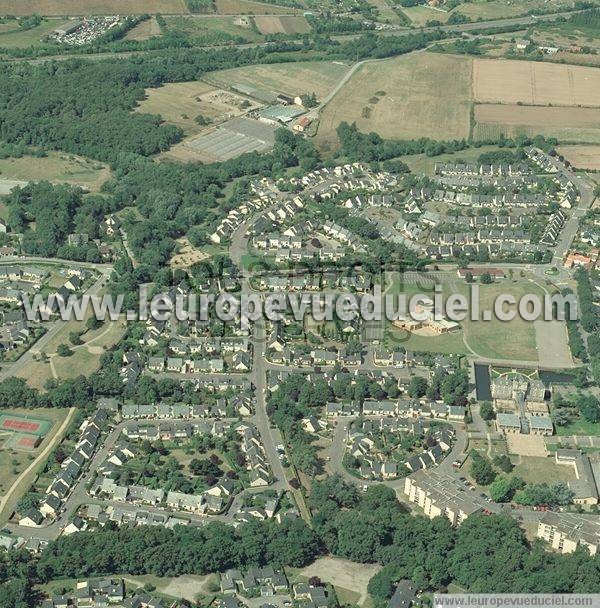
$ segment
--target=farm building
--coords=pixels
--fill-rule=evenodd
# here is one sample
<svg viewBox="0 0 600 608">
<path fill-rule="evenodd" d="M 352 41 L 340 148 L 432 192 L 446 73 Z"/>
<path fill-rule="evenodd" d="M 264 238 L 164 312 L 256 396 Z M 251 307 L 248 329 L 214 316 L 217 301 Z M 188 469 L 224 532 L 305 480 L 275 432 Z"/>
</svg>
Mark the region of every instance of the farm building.
<svg viewBox="0 0 600 608">
<path fill-rule="evenodd" d="M 303 114 L 304 110 L 295 106 L 272 105 L 259 112 L 259 117 L 261 121 L 273 124 L 284 123 L 282 124 L 287 124 L 297 117 Z"/>
</svg>

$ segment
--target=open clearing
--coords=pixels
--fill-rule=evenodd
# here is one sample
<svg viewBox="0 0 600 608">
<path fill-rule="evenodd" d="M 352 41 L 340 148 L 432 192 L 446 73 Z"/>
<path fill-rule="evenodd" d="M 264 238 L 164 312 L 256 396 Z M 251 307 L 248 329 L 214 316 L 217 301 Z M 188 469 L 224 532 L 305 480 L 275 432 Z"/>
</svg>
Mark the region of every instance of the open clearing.
<svg viewBox="0 0 600 608">
<path fill-rule="evenodd" d="M 254 14 L 255 15 L 290 14 L 298 14 L 300 10 L 289 7 L 282 7 L 277 5 L 258 2 L 254 2 L 250 0 L 215 0 L 216 12 L 223 15 Z"/>
<path fill-rule="evenodd" d="M 579 169 L 596 170 L 600 170 L 600 146 L 571 145 L 573 146 L 561 146 L 556 150 L 563 156 L 575 167 Z"/>
<path fill-rule="evenodd" d="M 292 34 L 302 34 L 307 33 L 312 29 L 305 17 L 301 16 L 284 16 L 280 17 L 270 16 L 257 16 L 254 20 L 259 31 L 263 34 L 273 34 L 277 33 Z"/>
<path fill-rule="evenodd" d="M 47 180 L 53 182 L 64 182 L 82 186 L 92 191 L 97 191 L 110 176 L 110 170 L 99 162 L 90 160 L 69 154 L 50 152 L 47 157 L 42 158 L 26 156 L 19 158 L 12 158 L 0 159 L 0 180 L 34 181 Z"/>
<path fill-rule="evenodd" d="M 319 99 L 325 96 L 341 80 L 348 70 L 348 66 L 339 62 L 295 62 L 291 63 L 266 65 L 257 65 L 231 69 L 215 72 L 209 75 L 210 81 L 218 83 L 225 88 L 238 84 L 246 85 L 272 93 L 276 95 L 282 93 L 293 96 L 305 93 L 315 93 Z"/>
<path fill-rule="evenodd" d="M 553 457 L 548 457 L 522 456 L 519 464 L 516 464 L 512 474 L 522 478 L 528 483 L 541 483 L 545 482 L 550 484 L 560 482 L 566 482 L 573 479 L 574 475 L 573 468 L 565 465 L 557 465 Z"/>
<path fill-rule="evenodd" d="M 185 599 L 194 603 L 198 595 L 210 595 L 209 586 L 210 582 L 218 584 L 219 580 L 218 575 L 212 574 L 203 576 L 190 575 L 175 577 L 159 577 L 151 575 L 135 576 L 131 576 L 125 575 L 125 580 L 127 584 L 135 587 L 143 587 L 146 583 L 154 586 L 159 593 L 175 598 Z"/>
<path fill-rule="evenodd" d="M 126 40 L 132 40 L 143 41 L 155 36 L 160 36 L 162 32 L 160 27 L 155 17 L 153 17 L 140 23 L 128 32 L 125 37 Z"/>
<path fill-rule="evenodd" d="M 472 59 L 465 57 L 420 52 L 388 60 L 363 64 L 325 108 L 321 117 L 317 140 L 322 148 L 328 149 L 337 144 L 336 127 L 343 121 L 356 122 L 358 129 L 364 132 L 374 131 L 387 138 L 405 139 L 427 137 L 444 140 L 466 138 L 469 134 Z"/>
<path fill-rule="evenodd" d="M 0 15 L 29 15 L 33 14 L 53 16 L 86 15 L 145 14 L 155 14 L 160 13 L 173 14 L 189 12 L 184 0 L 21 0 L 17 3 L 13 0 L 0 0 Z"/>
<path fill-rule="evenodd" d="M 206 252 L 195 248 L 190 244 L 187 238 L 184 237 L 177 240 L 178 246 L 177 253 L 173 255 L 169 263 L 170 267 L 184 269 L 189 267 L 210 257 Z"/>
<path fill-rule="evenodd" d="M 240 96 L 230 92 L 217 89 L 212 85 L 199 81 L 167 84 L 159 88 L 146 90 L 146 100 L 141 101 L 135 111 L 144 113 L 159 114 L 168 122 L 182 128 L 187 135 L 195 134 L 206 128 L 195 123 L 195 118 L 200 115 L 212 122 L 220 122 L 228 118 L 238 116 L 259 106 Z"/>
<path fill-rule="evenodd" d="M 600 71 L 589 67 L 521 61 L 511 61 L 491 59 L 475 59 L 473 67 L 473 88 L 475 100 L 479 102 L 496 103 L 539 105 L 587 106 L 596 107 L 600 106 Z"/>
<path fill-rule="evenodd" d="M 367 598 L 367 587 L 369 580 L 382 569 L 379 565 L 371 564 L 360 564 L 338 558 L 324 557 L 318 559 L 310 565 L 302 569 L 299 574 L 307 579 L 313 576 L 317 576 L 323 581 L 332 584 L 336 589 L 339 595 L 338 587 L 343 591 L 352 592 L 358 596 L 357 604 L 363 604 Z"/>
<path fill-rule="evenodd" d="M 438 21 L 444 23 L 448 20 L 450 13 L 441 9 L 437 9 L 427 5 L 417 5 L 419 6 L 407 7 L 403 7 L 401 10 L 410 20 L 415 26 L 420 27 L 425 26 L 428 21 Z"/>
<path fill-rule="evenodd" d="M 177 16 L 165 17 L 166 29 L 170 32 L 184 34 L 192 38 L 195 43 L 203 45 L 222 44 L 229 42 L 233 43 L 254 42 L 262 41 L 263 37 L 249 26 L 238 25 L 234 17 L 208 15 L 187 15 L 185 16 Z"/>
<path fill-rule="evenodd" d="M 35 343 L 29 351 L 38 359 L 31 360 L 15 375 L 25 379 L 30 386 L 43 391 L 47 380 L 54 378 L 68 379 L 83 375 L 88 376 L 99 368 L 101 355 L 109 348 L 115 345 L 122 337 L 125 331 L 125 320 L 107 321 L 98 329 L 86 331 L 85 322 L 73 319 L 62 323 L 60 330 L 47 341 L 41 350 Z M 73 352 L 72 356 L 64 357 L 57 355 L 57 349 L 60 344 L 67 344 Z M 81 337 L 83 344 L 73 345 L 69 339 L 70 332 L 82 332 Z M 42 351 L 46 354 L 45 361 L 38 356 Z M 85 320 L 92 315 L 91 306 Z"/>
</svg>

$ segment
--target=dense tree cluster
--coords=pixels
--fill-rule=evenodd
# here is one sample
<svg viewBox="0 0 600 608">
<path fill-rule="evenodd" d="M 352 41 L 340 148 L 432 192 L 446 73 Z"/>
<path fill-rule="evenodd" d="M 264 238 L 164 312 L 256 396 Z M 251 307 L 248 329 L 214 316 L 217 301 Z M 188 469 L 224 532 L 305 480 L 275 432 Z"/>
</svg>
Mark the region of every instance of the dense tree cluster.
<svg viewBox="0 0 600 608">
<path fill-rule="evenodd" d="M 77 247 L 67 245 L 67 235 L 75 232 L 86 233 L 91 239 L 99 237 L 99 228 L 106 213 L 112 211 L 112 199 L 96 195 L 86 196 L 80 188 L 67 185 L 54 185 L 48 182 L 29 183 L 23 188 L 14 188 L 7 200 L 9 211 L 9 222 L 13 231 L 23 233 L 22 247 L 26 253 L 47 257 L 57 256 L 65 258 L 94 262 L 101 261 L 96 244 L 91 243 Z M 31 223 L 35 223 L 35 230 L 29 230 Z"/>
<path fill-rule="evenodd" d="M 279 525 L 273 521 L 257 521 L 241 525 L 237 528 L 217 522 L 210 523 L 203 528 L 189 527 L 177 527 L 172 530 L 160 527 L 147 527 L 108 529 L 61 538 L 52 542 L 40 558 L 37 573 L 43 581 L 64 577 L 80 577 L 112 573 L 151 574 L 158 576 L 176 576 L 184 574 L 204 574 L 221 571 L 234 567 L 271 564 L 300 567 L 312 561 L 321 550 L 317 535 L 300 519 L 286 521 Z"/>
<path fill-rule="evenodd" d="M 313 483 L 309 504 L 314 514 L 314 528 L 329 552 L 357 561 L 380 563 L 384 568 L 370 580 L 369 591 L 382 606 L 393 592 L 396 580 L 410 578 L 422 589 L 443 589 L 452 582 L 471 592 L 517 592 L 590 591 L 600 589 L 600 559 L 580 550 L 570 555 L 549 554 L 540 541 L 530 545 L 515 519 L 503 516 L 472 515 L 459 528 L 453 529 L 445 518 L 428 519 L 408 514 L 400 506 L 391 487 L 374 486 L 362 495 L 338 477 L 331 477 L 324 481 Z"/>
<path fill-rule="evenodd" d="M 579 12 L 571 16 L 569 20 L 573 25 L 596 30 L 600 29 L 600 9 L 594 8 L 595 9 L 586 10 Z M 591 7 L 591 3 L 584 3 Z M 579 8 L 586 8 L 584 6 Z"/>
<path fill-rule="evenodd" d="M 100 531 L 79 533 L 52 541 L 38 559 L 24 552 L 9 551 L 0 563 L 0 608 L 33 606 L 29 591 L 35 582 L 46 582 L 53 579 L 125 574 L 136 575 L 175 576 L 223 571 L 227 568 L 269 564 L 298 567 L 308 564 L 324 552 L 362 563 L 378 562 L 383 568 L 368 584 L 377 606 L 383 606 L 392 594 L 398 579 L 410 578 L 423 590 L 444 590 L 452 582 L 471 592 L 560 592 L 591 593 L 600 591 L 600 558 L 581 549 L 572 554 L 562 555 L 547 552 L 541 540 L 530 545 L 515 519 L 504 516 L 471 515 L 459 528 L 452 528 L 445 517 L 430 519 L 410 514 L 399 503 L 393 489 L 380 485 L 372 486 L 364 493 L 335 475 L 322 481 L 314 481 L 308 503 L 313 515 L 312 530 L 303 520 L 256 521 L 232 527 L 215 521 L 202 528 L 177 526 L 174 530 L 147 526 L 114 528 L 110 525 Z"/>
<path fill-rule="evenodd" d="M 550 485 L 545 483 L 528 485 L 514 494 L 514 502 L 529 506 L 536 506 L 543 505 L 547 506 L 566 505 L 571 504 L 574 496 L 574 494 L 565 483 L 560 482 Z"/>
<path fill-rule="evenodd" d="M 206 227 L 203 234 L 197 228 L 195 234 L 196 244 L 206 243 L 208 229 L 222 217 L 224 209 L 221 192 L 226 184 L 237 178 L 258 174 L 264 176 L 277 175 L 288 167 L 300 165 L 304 170 L 311 170 L 318 161 L 319 157 L 312 143 L 284 129 L 276 131 L 274 151 L 268 154 L 249 153 L 225 162 L 209 165 L 182 164 L 167 162 L 156 163 L 149 159 L 133 158 L 120 164 L 116 180 L 105 189 L 113 195 L 115 205 L 119 208 L 135 204 L 142 217 L 132 216 L 124 220 L 131 247 L 140 263 L 148 269 L 149 274 L 153 274 L 168 260 L 175 245 L 174 239 L 188 231 L 190 226 L 201 224 Z"/>
<path fill-rule="evenodd" d="M 491 462 L 486 456 L 472 449 L 471 454 L 471 460 L 472 460 L 470 472 L 478 485 L 489 485 L 496 479 L 496 473 Z"/>
</svg>

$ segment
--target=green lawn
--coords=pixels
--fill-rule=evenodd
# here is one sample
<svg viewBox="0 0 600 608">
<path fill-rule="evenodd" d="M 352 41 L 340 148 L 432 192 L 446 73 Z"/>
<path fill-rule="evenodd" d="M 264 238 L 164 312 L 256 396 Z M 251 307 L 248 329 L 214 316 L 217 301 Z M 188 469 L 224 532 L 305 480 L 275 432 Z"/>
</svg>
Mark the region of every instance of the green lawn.
<svg viewBox="0 0 600 608">
<path fill-rule="evenodd" d="M 469 346 L 480 355 L 496 359 L 538 360 L 537 354 L 535 328 L 533 323 L 522 319 L 518 315 L 509 322 L 503 322 L 496 319 L 489 321 L 472 321 L 468 319 L 463 322 L 464 329 Z M 479 285 L 480 299 L 480 311 L 493 310 L 493 303 L 500 294 L 512 294 L 517 301 L 525 294 L 534 294 L 542 298 L 544 294 L 540 287 L 524 279 L 515 279 L 502 281 L 489 285 Z M 463 295 L 468 296 L 469 292 L 469 285 L 461 281 L 457 281 L 458 289 Z"/>
<path fill-rule="evenodd" d="M 556 426 L 556 434 L 559 436 L 571 436 L 575 435 L 590 436 L 600 436 L 600 423 L 594 423 L 588 422 L 582 418 L 580 418 L 565 426 Z"/>
<path fill-rule="evenodd" d="M 573 470 L 571 466 L 560 465 L 555 462 L 554 457 L 545 457 L 521 456 L 521 463 L 515 465 L 512 474 L 521 478 L 528 483 L 540 483 L 545 482 L 550 484 L 562 481 L 566 482 L 573 478 Z"/>
<path fill-rule="evenodd" d="M 537 360 L 536 338 L 534 324 L 517 317 L 509 322 L 503 322 L 494 318 L 490 321 L 472 321 L 468 318 L 461 322 L 461 330 L 434 336 L 417 335 L 394 327 L 390 322 L 386 322 L 385 342 L 387 346 L 397 346 L 401 345 L 410 350 L 431 351 L 435 352 L 465 354 L 469 352 L 469 347 L 479 356 L 496 359 Z M 517 301 L 525 294 L 535 294 L 542 298 L 544 294 L 541 288 L 524 278 L 517 278 L 487 285 L 479 285 L 480 313 L 485 310 L 493 310 L 493 304 L 498 295 L 506 293 L 513 295 Z M 397 276 L 387 294 L 398 294 L 400 290 L 406 294 L 407 305 L 413 295 L 420 293 L 433 298 L 433 288 L 424 283 L 419 286 L 412 284 L 401 285 Z M 462 294 L 470 302 L 470 285 L 459 278 L 449 280 L 441 286 L 444 301 L 452 293 Z M 462 338 L 466 338 L 467 346 Z"/>
<path fill-rule="evenodd" d="M 25 30 L 21 29 L 16 21 L 8 23 L 2 24 L 2 29 L 0 29 L 0 48 L 21 48 L 33 46 L 41 46 L 45 37 L 65 21 L 60 19 L 58 20 L 45 20 L 38 26 L 29 30 Z"/>
<path fill-rule="evenodd" d="M 449 19 L 449 14 L 447 11 L 437 10 L 431 7 L 423 5 L 418 6 L 402 8 L 402 12 L 406 15 L 414 26 L 418 27 L 422 27 L 429 21 L 437 20 L 444 23 Z"/>
</svg>

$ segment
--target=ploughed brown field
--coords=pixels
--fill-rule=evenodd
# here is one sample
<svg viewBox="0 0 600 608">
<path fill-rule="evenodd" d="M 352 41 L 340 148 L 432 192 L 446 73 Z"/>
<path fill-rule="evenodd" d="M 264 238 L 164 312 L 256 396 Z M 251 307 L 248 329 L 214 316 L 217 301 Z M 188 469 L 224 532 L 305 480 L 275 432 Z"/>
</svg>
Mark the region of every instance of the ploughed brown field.
<svg viewBox="0 0 600 608">
<path fill-rule="evenodd" d="M 587 128 L 600 129 L 600 109 L 592 108 L 547 106 L 526 106 L 507 104 L 478 104 L 475 108 L 475 120 L 479 123 L 514 125 L 525 125 L 535 127 L 543 127 L 554 124 L 566 128 Z"/>
<path fill-rule="evenodd" d="M 270 34 L 281 33 L 290 34 L 305 33 L 309 32 L 311 28 L 305 17 L 299 16 L 256 16 L 254 19 L 257 27 L 262 34 Z"/>
</svg>

